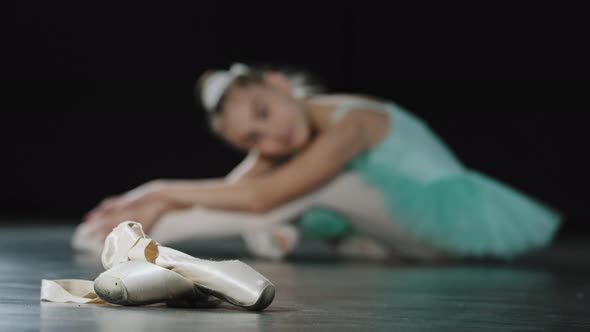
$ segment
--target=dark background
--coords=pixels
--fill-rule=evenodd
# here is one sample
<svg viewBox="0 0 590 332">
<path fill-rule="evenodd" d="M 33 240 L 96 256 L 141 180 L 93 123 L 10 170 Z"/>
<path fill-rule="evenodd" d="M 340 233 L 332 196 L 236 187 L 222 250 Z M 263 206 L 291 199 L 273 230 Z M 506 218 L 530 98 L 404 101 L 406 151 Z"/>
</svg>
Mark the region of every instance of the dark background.
<svg viewBox="0 0 590 332">
<path fill-rule="evenodd" d="M 560 209 L 567 217 L 564 231 L 573 234 L 589 231 L 587 201 L 587 121 L 589 81 L 588 25 L 581 9 L 566 5 L 476 6 L 418 3 L 415 7 L 359 2 L 278 2 L 252 5 L 224 1 L 166 5 L 124 4 L 109 5 L 102 2 L 65 3 L 17 1 L 10 4 L 3 24 L 0 120 L 0 213 L 5 221 L 15 217 L 38 218 L 49 221 L 76 220 L 105 196 L 125 191 L 153 178 L 199 178 L 223 176 L 244 157 L 209 134 L 191 94 L 195 78 L 207 68 L 227 68 L 234 60 L 250 64 L 301 65 L 322 78 L 331 91 L 368 93 L 393 100 L 427 120 L 448 143 L 466 165 L 493 176 Z"/>
</svg>

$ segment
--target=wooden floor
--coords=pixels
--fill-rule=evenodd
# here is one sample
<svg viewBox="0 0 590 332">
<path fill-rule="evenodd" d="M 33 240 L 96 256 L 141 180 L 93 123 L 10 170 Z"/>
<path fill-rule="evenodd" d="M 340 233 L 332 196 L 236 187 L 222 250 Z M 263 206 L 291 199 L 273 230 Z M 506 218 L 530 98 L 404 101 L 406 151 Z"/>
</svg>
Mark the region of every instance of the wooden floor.
<svg viewBox="0 0 590 332">
<path fill-rule="evenodd" d="M 306 331 L 342 330 L 391 331 L 590 331 L 590 245 L 570 239 L 558 241 L 555 247 L 512 263 L 468 262 L 434 266 L 372 264 L 337 260 L 321 245 L 310 243 L 311 247 L 298 250 L 290 261 L 281 263 L 254 261 L 244 254 L 242 245 L 237 241 L 215 241 L 179 244 L 178 248 L 200 258 L 238 258 L 247 262 L 274 282 L 277 289 L 275 301 L 265 312 L 258 313 L 227 307 L 212 309 L 176 309 L 159 306 L 129 307 L 102 305 L 57 304 L 38 301 L 41 279 L 79 278 L 93 280 L 102 270 L 98 258 L 77 254 L 68 249 L 68 241 L 74 226 L 46 226 L 21 224 L 17 226 L 0 226 L 0 331 L 40 330 L 45 331 L 207 331 L 215 330 L 242 331 L 270 330 L 275 331 L 299 330 Z"/>
</svg>

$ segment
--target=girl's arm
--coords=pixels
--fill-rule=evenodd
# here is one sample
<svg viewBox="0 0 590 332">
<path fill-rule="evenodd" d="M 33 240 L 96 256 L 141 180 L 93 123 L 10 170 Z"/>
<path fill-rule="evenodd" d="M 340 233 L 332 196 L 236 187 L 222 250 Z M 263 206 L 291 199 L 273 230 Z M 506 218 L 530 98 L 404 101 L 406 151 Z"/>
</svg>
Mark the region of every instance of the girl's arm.
<svg viewBox="0 0 590 332">
<path fill-rule="evenodd" d="M 219 179 L 191 180 L 157 180 L 156 183 L 152 184 L 155 188 L 154 192 L 158 199 L 163 199 L 167 201 L 170 208 L 186 208 L 196 205 L 201 205 L 210 207 L 230 209 L 249 210 L 256 210 L 255 194 L 251 184 L 253 180 L 268 172 L 276 166 L 277 161 L 261 156 L 255 151 L 250 151 L 243 161 L 239 164 L 224 178 Z M 218 197 L 223 194 L 226 197 Z M 209 196 L 205 200 L 204 196 Z"/>
<path fill-rule="evenodd" d="M 387 134 L 389 127 L 388 116 L 382 113 L 360 109 L 352 109 L 343 116 L 340 120 L 333 123 L 307 148 L 282 167 L 260 178 L 257 184 L 257 196 L 259 200 L 259 211 L 266 211 L 278 206 L 307 192 L 317 189 L 341 172 L 346 163 L 358 154 L 380 141 Z"/>
<path fill-rule="evenodd" d="M 245 159 L 228 174 L 225 179 L 227 181 L 232 183 L 245 180 L 254 178 L 268 172 L 275 166 L 276 162 L 271 159 L 265 158 L 257 153 L 257 152 L 253 150 L 248 153 Z"/>
<path fill-rule="evenodd" d="M 200 179 L 188 180 L 174 179 L 154 180 L 145 185 L 155 188 L 172 187 L 180 188 L 185 186 L 195 188 L 201 187 L 202 188 L 221 185 L 249 180 L 268 172 L 275 166 L 275 161 L 260 155 L 255 151 L 250 151 L 241 163 L 234 167 L 224 178 Z"/>
<path fill-rule="evenodd" d="M 258 155 L 254 150 L 246 156 L 246 158 L 224 177 L 218 178 L 188 180 L 180 179 L 166 179 L 154 180 L 144 184 L 122 195 L 106 198 L 96 207 L 85 215 L 85 222 L 96 216 L 127 206 L 133 202 L 144 202 L 149 205 L 159 205 L 165 210 L 190 207 L 192 204 L 186 200 L 186 191 L 202 192 L 217 187 L 226 186 L 230 183 L 244 183 L 268 171 L 274 167 L 275 161 Z"/>
<path fill-rule="evenodd" d="M 176 202 L 178 207 L 189 207 L 195 205 L 200 205 L 213 208 L 246 210 L 253 212 L 264 212 L 309 191 L 317 188 L 339 173 L 344 165 L 357 154 L 370 146 L 387 132 L 387 122 L 384 115 L 380 113 L 361 110 L 351 110 L 343 117 L 328 128 L 313 142 L 304 150 L 283 165 L 274 170 L 253 178 L 248 181 L 228 182 L 223 184 L 199 188 L 192 186 L 178 187 L 173 190 L 161 192 L 162 196 Z"/>
</svg>

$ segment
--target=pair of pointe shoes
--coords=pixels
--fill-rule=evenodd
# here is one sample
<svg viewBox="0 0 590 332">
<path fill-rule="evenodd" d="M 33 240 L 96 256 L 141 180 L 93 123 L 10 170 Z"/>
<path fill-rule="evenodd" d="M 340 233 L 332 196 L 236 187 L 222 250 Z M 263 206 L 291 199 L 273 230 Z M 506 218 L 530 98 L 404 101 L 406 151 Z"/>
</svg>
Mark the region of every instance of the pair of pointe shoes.
<svg viewBox="0 0 590 332">
<path fill-rule="evenodd" d="M 199 259 L 176 250 L 160 245 L 145 235 L 139 223 L 127 221 L 118 225 L 106 238 L 101 258 L 105 271 L 94 280 L 94 291 L 103 300 L 110 303 L 122 305 L 144 305 L 165 302 L 170 306 L 197 307 L 216 307 L 224 301 L 247 310 L 263 310 L 271 304 L 275 295 L 275 288 L 272 282 L 246 264 L 238 260 L 214 261 Z"/>
</svg>

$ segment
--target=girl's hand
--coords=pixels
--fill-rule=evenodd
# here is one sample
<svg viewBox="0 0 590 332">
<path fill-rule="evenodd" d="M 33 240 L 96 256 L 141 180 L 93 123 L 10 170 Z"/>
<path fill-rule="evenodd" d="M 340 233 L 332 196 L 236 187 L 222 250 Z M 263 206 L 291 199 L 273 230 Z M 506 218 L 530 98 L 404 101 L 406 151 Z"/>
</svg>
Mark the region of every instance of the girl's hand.
<svg viewBox="0 0 590 332">
<path fill-rule="evenodd" d="M 139 203 L 157 199 L 164 190 L 166 186 L 164 182 L 160 180 L 151 181 L 136 188 L 124 194 L 105 198 L 100 204 L 90 211 L 84 216 L 84 222 L 90 221 L 106 214 L 121 210 L 132 205 L 136 205 Z"/>
<path fill-rule="evenodd" d="M 141 223 L 144 231 L 148 232 L 163 212 L 171 208 L 172 204 L 163 195 L 166 186 L 159 182 L 150 182 L 122 195 L 108 198 L 104 200 L 95 208 L 86 215 L 84 222 L 88 224 L 92 230 L 92 236 L 100 236 L 102 240 L 120 223 L 126 220 L 132 220 Z"/>
</svg>

